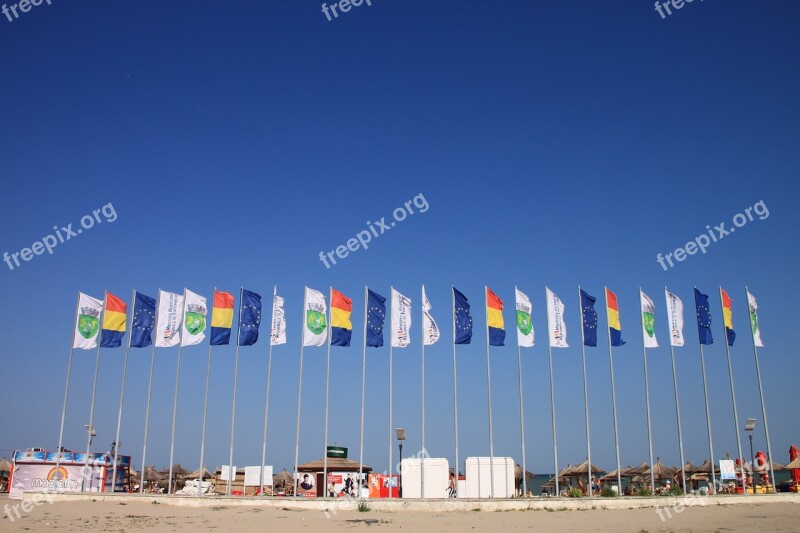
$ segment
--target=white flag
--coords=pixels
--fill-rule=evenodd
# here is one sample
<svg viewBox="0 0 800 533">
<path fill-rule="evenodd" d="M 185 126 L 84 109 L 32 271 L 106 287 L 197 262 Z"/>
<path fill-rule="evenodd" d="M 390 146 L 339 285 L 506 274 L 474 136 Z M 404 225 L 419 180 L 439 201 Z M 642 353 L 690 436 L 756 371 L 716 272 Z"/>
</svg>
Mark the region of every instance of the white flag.
<svg viewBox="0 0 800 533">
<path fill-rule="evenodd" d="M 156 329 L 155 342 L 155 347 L 168 347 L 177 346 L 180 342 L 182 324 L 183 300 L 183 295 L 160 290 L 159 292 L 157 317 L 158 321 Z"/>
<path fill-rule="evenodd" d="M 275 295 L 273 299 L 272 321 L 271 334 L 271 344 L 275 345 L 286 344 L 286 327 L 284 313 L 284 298 Z"/>
<path fill-rule="evenodd" d="M 327 308 L 324 295 L 321 292 L 305 287 L 305 321 L 303 327 L 303 346 L 323 346 L 327 340 L 327 317 L 326 319 Z"/>
<path fill-rule="evenodd" d="M 683 304 L 679 297 L 672 293 L 665 291 L 666 295 L 667 312 L 669 323 L 671 346 L 684 346 L 683 327 L 684 323 L 683 316 Z"/>
<path fill-rule="evenodd" d="M 424 284 L 422 288 L 423 308 L 423 345 L 433 345 L 439 340 L 440 334 L 438 326 L 430 313 L 432 307 L 426 295 Z"/>
<path fill-rule="evenodd" d="M 205 338 L 207 307 L 207 299 L 187 289 L 185 293 L 185 309 L 182 327 L 181 346 L 187 346 L 196 345 L 202 342 Z"/>
<path fill-rule="evenodd" d="M 518 346 L 523 347 L 530 347 L 534 346 L 534 331 L 531 318 L 532 310 L 532 304 L 528 296 L 515 288 L 516 316 Z"/>
<path fill-rule="evenodd" d="M 755 347 L 765 347 L 761 339 L 757 313 L 758 305 L 755 297 L 747 291 L 747 295 L 752 334 Z"/>
<path fill-rule="evenodd" d="M 549 288 L 546 289 L 547 301 L 548 324 L 549 330 L 549 341 L 551 347 L 562 348 L 568 347 L 567 340 L 567 332 L 564 320 L 564 304 Z"/>
<path fill-rule="evenodd" d="M 642 323 L 644 343 L 645 348 L 654 348 L 659 346 L 655 335 L 654 320 L 654 316 L 655 306 L 652 300 L 644 293 L 640 289 L 640 297 L 642 317 Z"/>
<path fill-rule="evenodd" d="M 411 310 L 411 300 L 392 288 L 391 291 L 391 323 L 392 327 L 391 338 L 391 346 L 403 348 L 410 344 Z"/>
<path fill-rule="evenodd" d="M 97 347 L 97 341 L 100 328 L 100 315 L 103 309 L 103 301 L 79 292 L 79 298 L 74 335 L 73 348 L 89 350 Z"/>
</svg>

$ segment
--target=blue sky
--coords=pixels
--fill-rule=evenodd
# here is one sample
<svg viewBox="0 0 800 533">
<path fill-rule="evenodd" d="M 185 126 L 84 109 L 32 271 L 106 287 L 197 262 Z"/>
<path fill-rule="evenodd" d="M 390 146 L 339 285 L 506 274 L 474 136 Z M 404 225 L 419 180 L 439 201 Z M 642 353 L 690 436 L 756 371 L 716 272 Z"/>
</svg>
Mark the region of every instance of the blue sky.
<svg viewBox="0 0 800 533">
<path fill-rule="evenodd" d="M 453 459 L 450 285 L 456 285 L 472 302 L 476 329 L 472 346 L 459 347 L 460 457 L 488 455 L 483 285 L 505 299 L 509 346 L 491 350 L 495 454 L 520 460 L 516 357 L 512 309 L 515 284 L 533 298 L 536 346 L 523 352 L 529 470 L 552 472 L 544 286 L 565 300 L 570 347 L 553 353 L 560 463 L 585 459 L 578 286 L 598 297 L 601 329 L 606 326 L 601 294 L 605 285 L 618 293 L 625 346 L 614 351 L 623 464 L 637 464 L 648 457 L 637 289 L 640 285 L 656 302 L 656 329 L 662 347 L 648 351 L 655 455 L 672 465 L 679 461 L 663 290 L 665 284 L 686 303 L 686 346 L 676 350 L 686 458 L 698 463 L 708 456 L 692 286 L 711 295 L 715 344 L 705 350 L 716 459 L 736 448 L 717 287 L 721 284 L 732 295 L 738 339 L 732 352 L 739 418 L 757 417 L 756 449 L 765 448 L 743 286 L 759 297 L 764 343 L 760 355 L 775 460 L 785 462 L 799 423 L 795 390 L 798 258 L 796 227 L 800 75 L 797 33 L 800 6 L 793 2 L 694 2 L 662 20 L 649 1 L 589 2 L 438 2 L 373 0 L 328 22 L 319 2 L 295 1 L 68 3 L 55 0 L 9 21 L 0 17 L 0 124 L 4 208 L 0 213 L 0 252 L 14 253 L 111 202 L 117 215 L 12 270 L 0 263 L 4 422 L 0 454 L 31 446 L 56 447 L 77 291 L 101 297 L 105 289 L 129 301 L 133 288 L 155 297 L 158 288 L 212 295 L 214 286 L 236 293 L 241 285 L 268 297 L 274 284 L 286 299 L 289 343 L 274 350 L 268 462 L 278 469 L 293 466 L 302 286 L 325 290 L 331 285 L 354 299 L 353 348 L 332 348 L 330 442 L 345 445 L 357 458 L 364 285 L 388 296 L 390 284 L 413 299 L 413 347 L 394 351 L 395 425 L 407 428 L 406 455 L 419 449 L 420 371 L 419 298 L 423 282 L 444 333 L 441 343 L 426 350 L 426 445 L 432 456 Z M 267 346 L 263 341 L 240 352 L 235 464 L 260 463 Z M 207 346 L 183 349 L 176 461 L 197 468 Z M 598 347 L 587 349 L 593 461 L 607 469 L 615 468 L 607 343 L 603 334 Z M 368 351 L 365 461 L 381 471 L 388 466 L 388 348 Z M 211 467 L 227 462 L 234 356 L 233 346 L 214 349 L 206 462 Z M 177 349 L 158 349 L 147 463 L 167 465 Z M 323 455 L 324 349 L 306 349 L 300 461 Z M 150 350 L 131 349 L 121 447 L 140 465 Z M 95 416 L 97 450 L 107 450 L 114 436 L 123 350 L 102 350 Z M 84 448 L 95 352 L 75 352 L 64 445 Z M 421 193 L 429 205 L 328 270 L 318 258 Z M 655 260 L 761 201 L 770 212 L 666 271 Z"/>
</svg>

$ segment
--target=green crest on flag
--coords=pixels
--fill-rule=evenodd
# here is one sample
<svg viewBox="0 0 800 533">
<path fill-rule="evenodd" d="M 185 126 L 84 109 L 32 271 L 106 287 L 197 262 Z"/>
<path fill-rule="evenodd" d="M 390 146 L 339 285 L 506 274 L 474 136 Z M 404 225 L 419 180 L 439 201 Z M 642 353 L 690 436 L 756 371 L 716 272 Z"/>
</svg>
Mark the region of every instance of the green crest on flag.
<svg viewBox="0 0 800 533">
<path fill-rule="evenodd" d="M 530 314 L 519 310 L 516 311 L 517 326 L 519 330 L 522 334 L 527 336 L 531 333 L 532 329 L 532 323 Z"/>
<path fill-rule="evenodd" d="M 758 320 L 756 311 L 752 308 L 750 311 L 750 316 L 751 326 L 753 334 L 756 334 L 758 331 Z"/>
<path fill-rule="evenodd" d="M 645 331 L 649 337 L 654 337 L 654 314 L 644 312 L 643 315 L 644 325 Z"/>
<path fill-rule="evenodd" d="M 307 310 L 307 326 L 310 331 L 314 334 L 319 335 L 325 331 L 326 325 L 326 319 L 324 314 L 318 311 L 312 310 Z"/>
<path fill-rule="evenodd" d="M 99 318 L 87 315 L 79 315 L 78 325 L 78 329 L 81 335 L 86 339 L 91 339 L 97 335 L 99 328 Z"/>
<path fill-rule="evenodd" d="M 188 333 L 192 335 L 196 335 L 204 331 L 205 327 L 205 318 L 202 314 L 190 312 L 185 312 L 185 327 Z"/>
</svg>

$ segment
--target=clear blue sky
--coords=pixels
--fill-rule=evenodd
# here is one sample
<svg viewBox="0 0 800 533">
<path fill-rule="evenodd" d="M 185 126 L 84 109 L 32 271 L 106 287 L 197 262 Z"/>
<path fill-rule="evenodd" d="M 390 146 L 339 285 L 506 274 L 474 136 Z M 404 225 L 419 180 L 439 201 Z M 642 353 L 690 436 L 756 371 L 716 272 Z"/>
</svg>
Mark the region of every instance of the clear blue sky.
<svg viewBox="0 0 800 533">
<path fill-rule="evenodd" d="M 101 223 L 12 270 L 0 262 L 4 426 L 0 438 L 0 455 L 28 446 L 56 447 L 77 291 L 101 297 L 106 289 L 128 301 L 133 288 L 155 297 L 158 288 L 211 295 L 214 286 L 237 293 L 241 285 L 268 297 L 274 284 L 286 299 L 289 344 L 275 348 L 268 462 L 279 469 L 293 465 L 302 287 L 336 288 L 354 299 L 353 347 L 332 349 L 330 441 L 345 445 L 357 458 L 364 284 L 387 296 L 392 285 L 413 299 L 413 347 L 395 351 L 395 425 L 407 427 L 406 455 L 419 449 L 420 357 L 419 292 L 425 282 L 444 338 L 427 352 L 427 447 L 432 456 L 453 458 L 450 284 L 469 296 L 475 320 L 474 343 L 459 349 L 460 457 L 488 455 L 483 285 L 505 299 L 509 347 L 492 349 L 495 454 L 520 460 L 512 288 L 517 285 L 533 297 L 536 346 L 523 352 L 529 470 L 552 472 L 544 285 L 566 301 L 570 348 L 553 352 L 560 461 L 573 464 L 585 459 L 578 284 L 599 299 L 600 330 L 605 333 L 604 284 L 618 293 L 625 346 L 615 350 L 623 464 L 637 464 L 648 457 L 637 286 L 654 298 L 659 348 L 648 351 L 655 455 L 674 465 L 678 456 L 663 288 L 668 286 L 686 302 L 686 347 L 676 350 L 687 459 L 701 463 L 708 454 L 692 286 L 711 295 L 715 344 L 706 350 L 716 459 L 736 448 L 717 288 L 721 283 L 734 297 L 734 325 L 740 334 L 732 353 L 740 420 L 757 417 L 756 449 L 765 449 L 743 286 L 758 296 L 765 347 L 760 353 L 775 459 L 784 463 L 790 444 L 800 441 L 796 388 L 798 265 L 797 215 L 800 122 L 799 5 L 795 2 L 693 2 L 662 21 L 650 1 L 492 2 L 375 0 L 327 22 L 319 1 L 52 2 L 0 23 L 0 153 L 4 206 L 0 215 L 0 252 L 15 252 L 110 202 L 119 218 Z M 267 342 L 240 353 L 235 464 L 260 463 Z M 183 350 L 176 461 L 197 468 L 206 344 Z M 614 468 L 607 341 L 601 333 L 599 347 L 587 349 L 593 460 L 604 468 Z M 210 468 L 227 462 L 234 355 L 233 346 L 214 349 L 206 458 Z M 387 468 L 388 348 L 368 351 L 366 462 L 380 470 Z M 159 349 L 157 355 L 148 463 L 167 465 L 177 349 Z M 301 462 L 323 455 L 324 349 L 306 349 Z M 131 350 L 121 448 L 140 466 L 150 350 Z M 114 437 L 123 349 L 102 351 L 96 409 L 97 450 L 107 449 Z M 318 257 L 421 193 L 430 205 L 328 270 Z M 95 352 L 76 353 L 64 445 L 75 450 L 84 447 Z M 770 217 L 756 220 L 665 272 L 655 254 L 668 253 L 761 200 Z"/>
</svg>

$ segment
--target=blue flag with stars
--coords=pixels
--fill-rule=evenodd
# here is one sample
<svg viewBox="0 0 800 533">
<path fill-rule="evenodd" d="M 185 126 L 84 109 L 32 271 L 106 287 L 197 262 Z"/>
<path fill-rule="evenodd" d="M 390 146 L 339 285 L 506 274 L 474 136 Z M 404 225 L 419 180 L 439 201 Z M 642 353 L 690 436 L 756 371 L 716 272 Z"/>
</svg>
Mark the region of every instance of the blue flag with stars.
<svg viewBox="0 0 800 533">
<path fill-rule="evenodd" d="M 597 347 L 597 326 L 598 320 L 596 311 L 594 305 L 597 299 L 580 288 L 581 307 L 583 324 L 583 342 L 584 346 Z"/>
<path fill-rule="evenodd" d="M 707 345 L 713 344 L 713 339 L 711 329 L 711 317 L 708 300 L 708 295 L 705 295 L 695 288 L 694 291 L 695 297 L 699 339 L 700 344 Z"/>
<path fill-rule="evenodd" d="M 258 339 L 258 330 L 260 325 L 262 304 L 260 295 L 254 292 L 242 289 L 242 295 L 240 307 L 239 326 L 238 336 L 239 338 L 238 346 L 249 346 L 255 344 Z"/>
<path fill-rule="evenodd" d="M 132 325 L 130 335 L 131 347 L 142 348 L 152 344 L 151 334 L 155 325 L 155 316 L 156 302 L 154 298 L 145 295 L 137 291 L 135 294 L 135 300 Z"/>
<path fill-rule="evenodd" d="M 383 336 L 383 330 L 385 321 L 386 309 L 385 304 L 386 298 L 371 290 L 368 290 L 367 317 L 367 329 L 366 346 L 375 347 L 380 347 L 384 345 Z"/>
<path fill-rule="evenodd" d="M 459 291 L 453 286 L 454 302 L 454 315 L 455 335 L 454 344 L 470 344 L 472 336 L 472 328 L 473 324 L 468 299 Z"/>
</svg>

